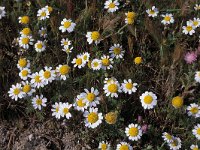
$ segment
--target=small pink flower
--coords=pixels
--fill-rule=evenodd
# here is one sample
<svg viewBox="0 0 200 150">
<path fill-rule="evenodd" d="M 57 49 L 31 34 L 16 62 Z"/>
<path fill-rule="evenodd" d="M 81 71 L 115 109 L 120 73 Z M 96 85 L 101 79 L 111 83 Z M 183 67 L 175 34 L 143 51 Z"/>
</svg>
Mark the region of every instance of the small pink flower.
<svg viewBox="0 0 200 150">
<path fill-rule="evenodd" d="M 138 123 L 141 123 L 142 121 L 142 116 L 138 116 L 138 120 L 137 118 Z"/>
<path fill-rule="evenodd" d="M 197 60 L 197 54 L 196 53 L 192 51 L 193 52 L 187 52 L 185 55 L 184 60 L 187 62 L 185 63 L 191 64 L 195 61 Z"/>
</svg>

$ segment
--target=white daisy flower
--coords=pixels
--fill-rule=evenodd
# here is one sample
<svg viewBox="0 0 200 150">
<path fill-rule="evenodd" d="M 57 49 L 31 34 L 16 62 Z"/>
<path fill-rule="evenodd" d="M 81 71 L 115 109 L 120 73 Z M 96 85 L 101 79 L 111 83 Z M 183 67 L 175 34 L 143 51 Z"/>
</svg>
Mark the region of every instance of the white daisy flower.
<svg viewBox="0 0 200 150">
<path fill-rule="evenodd" d="M 98 108 L 95 108 L 91 107 L 90 106 L 89 111 L 85 111 L 84 114 L 85 119 L 86 117 L 85 122 L 85 126 L 91 128 L 95 128 L 101 124 L 103 119 L 102 113 L 98 113 Z"/>
<path fill-rule="evenodd" d="M 29 68 L 23 68 L 19 73 L 20 78 L 23 80 L 27 80 L 30 76 L 31 71 L 30 70 Z"/>
<path fill-rule="evenodd" d="M 73 59 L 72 64 L 74 64 L 74 67 L 78 67 L 79 69 L 85 66 L 86 64 L 86 63 L 84 60 L 83 62 L 82 55 L 77 55 L 77 57 Z"/>
<path fill-rule="evenodd" d="M 67 53 L 71 53 L 73 48 L 74 47 L 69 48 L 71 47 L 65 47 L 61 50 Z"/>
<path fill-rule="evenodd" d="M 33 45 L 34 38 L 33 40 L 32 36 L 21 36 L 19 39 L 19 46 L 25 49 L 28 49 L 29 47 L 29 45 Z"/>
<path fill-rule="evenodd" d="M 37 16 L 39 20 L 47 20 L 45 19 L 49 18 L 50 13 L 49 12 L 47 8 L 43 7 L 44 8 L 39 9 L 37 13 Z"/>
<path fill-rule="evenodd" d="M 87 32 L 86 36 L 87 40 L 88 43 L 91 44 L 92 44 L 93 41 L 96 45 L 100 43 L 101 39 L 100 38 L 100 33 L 98 31 L 94 31 L 92 32 Z"/>
<path fill-rule="evenodd" d="M 197 71 L 195 74 L 195 81 L 199 83 L 200 83 L 200 71 Z"/>
<path fill-rule="evenodd" d="M 119 83 L 117 82 L 119 81 L 114 81 L 112 80 L 108 82 L 104 85 L 103 90 L 104 88 L 104 94 L 105 92 L 106 96 L 116 97 L 117 99 L 118 95 L 118 92 L 121 92 L 121 88 Z"/>
<path fill-rule="evenodd" d="M 196 145 L 192 144 L 190 147 L 191 150 L 199 150 L 198 145 Z"/>
<path fill-rule="evenodd" d="M 33 78 L 31 79 L 31 83 L 33 86 L 33 87 L 37 88 L 44 87 L 44 85 L 47 85 L 43 82 L 42 81 L 40 74 L 37 72 L 36 72 L 34 73 L 29 77 Z"/>
<path fill-rule="evenodd" d="M 168 14 L 168 13 L 164 15 L 160 15 L 164 18 L 163 19 L 161 22 L 162 23 L 165 25 L 166 25 L 174 23 L 174 19 L 172 14 Z"/>
<path fill-rule="evenodd" d="M 120 144 L 117 144 L 117 146 L 116 150 L 133 150 L 133 147 L 129 144 L 126 142 L 120 142 Z"/>
<path fill-rule="evenodd" d="M 52 114 L 52 116 L 54 116 L 58 119 L 60 119 L 61 115 L 59 111 L 60 110 L 60 106 L 63 104 L 60 102 L 58 104 L 56 101 L 54 105 L 52 105 L 52 110 L 51 108 Z"/>
<path fill-rule="evenodd" d="M 89 105 L 89 103 L 88 103 L 84 100 L 86 95 L 85 93 L 80 93 L 82 94 L 77 95 L 75 102 L 73 106 L 74 106 L 76 110 L 84 112 L 88 107 Z"/>
<path fill-rule="evenodd" d="M 198 18 L 194 18 L 192 21 L 194 27 L 197 28 L 200 26 L 200 19 Z"/>
<path fill-rule="evenodd" d="M 45 45 L 46 41 L 40 41 L 38 40 L 36 44 L 35 42 L 34 48 L 35 46 L 35 51 L 38 52 L 42 52 L 46 50 L 46 43 Z"/>
<path fill-rule="evenodd" d="M 65 103 L 63 103 L 60 105 L 59 112 L 61 116 L 62 117 L 66 117 L 68 119 L 72 117 L 72 116 L 70 112 L 70 108 L 72 107 L 72 104 L 70 104 L 67 102 Z"/>
<path fill-rule="evenodd" d="M 21 58 L 18 60 L 17 67 L 21 70 L 24 68 L 29 68 L 30 66 L 30 61 L 25 58 Z"/>
<path fill-rule="evenodd" d="M 172 141 L 172 142 L 169 143 L 170 149 L 175 150 L 179 150 L 180 149 L 182 144 L 181 145 L 181 141 L 180 138 L 174 137 Z"/>
<path fill-rule="evenodd" d="M 141 95 L 140 98 L 142 105 L 144 109 L 150 109 L 154 108 L 157 104 L 157 97 L 153 92 L 149 92 L 147 91 Z"/>
<path fill-rule="evenodd" d="M 94 70 L 100 70 L 102 65 L 101 60 L 97 59 L 93 59 L 91 63 L 91 68 Z"/>
<path fill-rule="evenodd" d="M 61 41 L 61 46 L 68 48 L 71 44 L 71 42 L 72 41 L 68 40 L 68 38 L 64 39 L 64 37 Z"/>
<path fill-rule="evenodd" d="M 196 10 L 200 10 L 200 5 L 199 4 L 195 4 L 194 10 L 195 9 Z"/>
<path fill-rule="evenodd" d="M 27 36 L 31 35 L 31 29 L 27 27 L 25 28 L 23 28 L 20 32 L 21 36 Z"/>
<path fill-rule="evenodd" d="M 110 70 L 109 69 L 113 68 L 113 63 L 114 63 L 112 58 L 108 57 L 110 56 L 103 55 L 101 58 L 102 69 L 106 70 L 106 69 Z"/>
<path fill-rule="evenodd" d="M 46 84 L 51 83 L 54 79 L 55 81 L 56 73 L 55 75 L 55 70 L 52 70 L 52 67 L 49 67 L 45 66 L 44 70 L 40 70 L 39 74 L 40 74 L 42 82 L 44 82 Z"/>
<path fill-rule="evenodd" d="M 132 83 L 132 80 L 130 79 L 126 80 L 125 79 L 123 84 L 122 82 L 122 89 L 124 93 L 126 93 L 131 94 L 136 92 L 137 90 L 136 86 L 139 84 L 135 83 Z"/>
<path fill-rule="evenodd" d="M 162 137 L 164 140 L 165 141 L 168 143 L 172 142 L 174 137 L 168 133 L 167 132 L 163 132 L 165 133 L 162 133 Z"/>
<path fill-rule="evenodd" d="M 24 24 L 28 24 L 30 20 L 31 19 L 27 16 L 22 16 L 18 18 L 19 22 L 19 23 Z"/>
<path fill-rule="evenodd" d="M 199 140 L 200 140 L 200 124 L 197 124 L 192 131 L 193 135 Z"/>
<path fill-rule="evenodd" d="M 118 9 L 119 4 L 118 0 L 107 0 L 104 4 L 104 8 L 108 10 L 107 11 L 112 13 L 118 10 L 119 8 Z"/>
<path fill-rule="evenodd" d="M 145 11 L 147 12 L 149 17 L 156 17 L 157 16 L 159 12 L 157 8 L 154 6 L 152 6 L 152 8 Z"/>
<path fill-rule="evenodd" d="M 187 25 L 182 27 L 183 31 L 182 32 L 187 35 L 187 34 L 192 35 L 195 33 L 195 29 L 194 31 L 195 27 L 196 26 L 194 26 L 192 21 L 187 21 Z"/>
<path fill-rule="evenodd" d="M 47 28 L 45 27 L 41 27 L 38 33 L 39 33 L 40 37 L 45 38 L 47 37 Z"/>
<path fill-rule="evenodd" d="M 110 54 L 111 52 L 111 57 L 114 58 L 118 58 L 116 59 L 120 58 L 123 58 L 125 51 L 123 50 L 121 45 L 119 44 L 114 44 L 114 46 L 110 47 L 109 52 Z"/>
<path fill-rule="evenodd" d="M 71 68 L 67 65 L 58 65 L 60 66 L 56 67 L 56 75 L 62 80 L 66 80 L 66 78 L 69 78 L 69 73 Z"/>
<path fill-rule="evenodd" d="M 192 116 L 196 118 L 199 118 L 200 116 L 200 106 L 194 103 L 191 103 L 193 104 L 189 104 L 191 105 L 187 107 L 188 115 L 188 116 Z"/>
<path fill-rule="evenodd" d="M 47 98 L 43 97 L 43 95 L 38 96 L 37 94 L 32 100 L 32 102 L 34 109 L 38 109 L 40 110 L 43 108 L 41 107 L 46 107 Z"/>
<path fill-rule="evenodd" d="M 4 16 L 5 18 L 6 12 L 5 11 L 5 7 L 1 6 L 0 7 L 0 18 L 1 20 Z"/>
<path fill-rule="evenodd" d="M 101 143 L 100 141 L 98 148 L 101 150 L 110 150 L 111 148 L 110 149 L 110 144 L 106 141 L 107 142 L 102 141 Z"/>
<path fill-rule="evenodd" d="M 71 19 L 67 19 L 65 17 L 61 23 L 61 27 L 60 25 L 59 30 L 61 30 L 61 32 L 65 32 L 68 31 L 69 33 L 73 32 L 76 25 L 77 24 L 73 23 Z"/>
<path fill-rule="evenodd" d="M 29 81 L 22 81 L 22 91 L 28 96 L 32 96 L 33 93 L 37 91 L 34 89 Z"/>
<path fill-rule="evenodd" d="M 82 55 L 82 59 L 84 62 L 88 62 L 90 57 L 90 54 L 88 52 L 84 52 Z"/>
<path fill-rule="evenodd" d="M 142 134 L 142 132 L 141 127 L 137 124 L 129 124 L 128 127 L 125 128 L 125 132 L 129 139 L 129 140 L 133 141 L 137 141 L 141 138 Z"/>
<path fill-rule="evenodd" d="M 12 100 L 13 98 L 16 102 L 18 99 L 22 99 L 24 95 L 24 92 L 23 94 L 21 84 L 17 83 L 16 85 L 12 85 L 12 86 L 8 92 L 10 98 L 11 97 Z"/>
<path fill-rule="evenodd" d="M 90 107 L 95 107 L 99 104 L 100 98 L 99 96 L 98 98 L 99 92 L 96 88 L 95 90 L 93 86 L 90 91 L 88 89 L 84 89 L 85 93 L 83 93 L 84 95 L 83 96 L 85 99 L 84 98 L 85 102 L 89 103 Z"/>
</svg>

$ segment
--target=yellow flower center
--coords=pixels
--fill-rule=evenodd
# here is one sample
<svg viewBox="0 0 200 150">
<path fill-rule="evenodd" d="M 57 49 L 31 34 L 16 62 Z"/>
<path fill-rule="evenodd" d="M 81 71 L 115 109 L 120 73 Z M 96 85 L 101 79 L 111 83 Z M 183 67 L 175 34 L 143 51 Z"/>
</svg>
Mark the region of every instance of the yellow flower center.
<svg viewBox="0 0 200 150">
<path fill-rule="evenodd" d="M 172 137 L 171 135 L 167 133 L 165 136 L 169 141 L 170 139 L 171 141 Z"/>
<path fill-rule="evenodd" d="M 79 107 L 83 107 L 87 104 L 83 102 L 83 99 L 79 99 L 77 102 L 77 104 Z"/>
<path fill-rule="evenodd" d="M 118 89 L 118 86 L 115 84 L 110 84 L 108 87 L 108 91 L 112 93 L 116 93 Z"/>
<path fill-rule="evenodd" d="M 24 68 L 27 64 L 27 60 L 25 58 L 21 58 L 18 62 L 19 66 Z"/>
<path fill-rule="evenodd" d="M 36 102 L 37 105 L 42 105 L 42 100 L 41 99 L 37 99 Z"/>
<path fill-rule="evenodd" d="M 88 93 L 87 95 L 87 99 L 90 103 L 91 102 L 95 99 L 95 94 L 93 93 Z"/>
<path fill-rule="evenodd" d="M 129 18 L 134 19 L 136 15 L 136 13 L 134 12 L 128 12 L 127 14 L 127 18 Z"/>
<path fill-rule="evenodd" d="M 105 66 L 109 66 L 110 62 L 109 59 L 105 58 L 103 59 L 102 60 L 102 64 Z"/>
<path fill-rule="evenodd" d="M 94 62 L 93 65 L 94 67 L 98 67 L 99 65 L 99 63 L 98 62 Z"/>
<path fill-rule="evenodd" d="M 196 147 L 195 147 L 191 150 L 200 150 Z"/>
<path fill-rule="evenodd" d="M 144 100 L 145 104 L 151 104 L 153 100 L 153 97 L 149 95 L 148 95 L 144 97 Z"/>
<path fill-rule="evenodd" d="M 131 90 L 133 88 L 133 84 L 131 83 L 126 83 L 125 87 L 129 90 Z"/>
<path fill-rule="evenodd" d="M 82 59 L 81 58 L 77 58 L 75 62 L 77 65 L 81 65 L 82 63 Z"/>
<path fill-rule="evenodd" d="M 46 12 L 43 11 L 41 14 L 42 17 L 45 17 L 46 16 Z"/>
<path fill-rule="evenodd" d="M 115 47 L 113 50 L 113 51 L 115 55 L 119 55 L 121 53 L 121 49 L 119 47 Z"/>
<path fill-rule="evenodd" d="M 166 21 L 170 21 L 171 19 L 171 17 L 169 16 L 165 16 L 164 20 Z"/>
<path fill-rule="evenodd" d="M 194 108 L 191 108 L 190 112 L 193 114 L 197 114 L 199 110 L 197 107 L 192 107 Z"/>
<path fill-rule="evenodd" d="M 193 21 L 193 25 L 196 26 L 198 26 L 199 22 L 197 21 Z"/>
<path fill-rule="evenodd" d="M 29 35 L 31 32 L 30 28 L 24 28 L 22 31 L 23 34 L 25 35 Z"/>
<path fill-rule="evenodd" d="M 24 37 L 23 39 L 22 37 L 22 44 L 28 44 L 29 42 L 29 38 L 28 37 Z"/>
<path fill-rule="evenodd" d="M 93 112 L 92 112 L 89 114 L 88 115 L 87 119 L 89 123 L 93 123 L 97 122 L 99 118 L 97 113 Z"/>
<path fill-rule="evenodd" d="M 53 10 L 54 9 L 50 6 L 48 6 L 48 11 L 51 13 Z"/>
<path fill-rule="evenodd" d="M 67 65 L 62 65 L 64 66 L 61 66 L 59 71 L 61 75 L 65 75 L 69 73 L 70 69 L 71 68 Z"/>
<path fill-rule="evenodd" d="M 129 150 L 129 149 L 128 145 L 121 145 L 120 148 L 120 150 Z"/>
<path fill-rule="evenodd" d="M 26 70 L 22 70 L 22 72 L 21 73 L 23 77 L 26 77 L 28 75 L 28 71 Z"/>
<path fill-rule="evenodd" d="M 51 72 L 49 71 L 45 71 L 44 73 L 44 77 L 47 79 L 51 77 Z"/>
<path fill-rule="evenodd" d="M 114 112 L 110 112 L 106 114 L 105 119 L 108 124 L 115 124 L 117 120 L 117 114 Z"/>
<path fill-rule="evenodd" d="M 127 18 L 128 25 L 129 24 L 133 24 L 134 23 L 134 19 L 132 18 Z"/>
<path fill-rule="evenodd" d="M 197 134 L 200 135 L 200 128 L 197 129 Z"/>
<path fill-rule="evenodd" d="M 105 144 L 101 144 L 101 150 L 107 150 L 107 144 L 103 143 Z"/>
<path fill-rule="evenodd" d="M 183 99 L 179 96 L 177 96 L 172 99 L 172 104 L 175 108 L 179 108 L 183 106 Z"/>
<path fill-rule="evenodd" d="M 115 4 L 114 3 L 110 3 L 109 6 L 109 8 L 115 8 Z"/>
<path fill-rule="evenodd" d="M 24 90 L 22 91 L 26 93 L 30 92 L 31 88 L 31 86 L 27 84 L 28 85 L 24 85 L 22 90 Z"/>
<path fill-rule="evenodd" d="M 134 127 L 133 127 L 129 129 L 129 135 L 133 137 L 137 136 L 139 132 L 138 128 Z"/>
<path fill-rule="evenodd" d="M 65 45 L 68 45 L 68 41 L 66 41 L 62 43 Z"/>
<path fill-rule="evenodd" d="M 69 109 L 68 108 L 64 108 L 63 111 L 64 115 L 65 114 L 69 113 Z"/>
<path fill-rule="evenodd" d="M 88 57 L 87 55 L 84 55 L 83 58 L 85 61 L 89 58 Z"/>
<path fill-rule="evenodd" d="M 154 10 L 150 10 L 149 14 L 153 15 L 154 13 L 155 15 L 155 11 Z"/>
<path fill-rule="evenodd" d="M 171 142 L 172 146 L 176 147 L 177 145 L 178 147 L 178 142 L 175 138 L 172 143 Z"/>
<path fill-rule="evenodd" d="M 69 28 L 71 26 L 71 22 L 67 21 L 65 23 L 64 21 L 64 26 L 65 28 Z"/>
<path fill-rule="evenodd" d="M 192 26 L 188 26 L 187 25 L 186 30 L 189 32 L 193 29 Z"/>
<path fill-rule="evenodd" d="M 41 82 L 40 77 L 38 74 L 37 76 L 35 76 L 34 80 L 35 78 L 35 82 L 40 83 Z"/>
<path fill-rule="evenodd" d="M 20 89 L 19 88 L 15 88 L 13 92 L 16 96 L 17 95 L 20 93 Z"/>
<path fill-rule="evenodd" d="M 57 106 L 55 110 L 58 114 L 59 108 L 59 106 Z"/>
<path fill-rule="evenodd" d="M 92 32 L 91 36 L 92 40 L 96 41 L 97 40 L 99 39 L 100 35 L 101 34 L 97 31 L 93 31 L 95 32 Z"/>
<path fill-rule="evenodd" d="M 28 24 L 30 19 L 29 18 L 28 16 L 23 16 L 21 19 L 21 23 L 26 24 Z"/>
<path fill-rule="evenodd" d="M 42 43 L 37 43 L 37 46 L 35 46 L 39 49 L 42 49 L 43 46 Z"/>
<path fill-rule="evenodd" d="M 135 64 L 140 64 L 142 61 L 142 57 L 136 57 L 134 60 Z"/>
</svg>

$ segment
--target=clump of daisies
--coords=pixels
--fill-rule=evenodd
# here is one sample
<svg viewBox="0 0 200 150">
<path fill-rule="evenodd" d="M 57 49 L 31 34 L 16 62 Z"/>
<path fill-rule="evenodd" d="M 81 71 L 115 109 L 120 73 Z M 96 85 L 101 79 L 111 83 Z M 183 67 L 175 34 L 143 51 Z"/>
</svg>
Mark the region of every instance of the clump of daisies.
<svg viewBox="0 0 200 150">
<path fill-rule="evenodd" d="M 186 22 L 186 26 L 184 26 L 182 27 L 183 31 L 182 32 L 187 35 L 187 34 L 192 35 L 194 34 L 196 29 L 200 26 L 200 19 L 199 18 L 195 18 L 192 20 L 190 20 Z"/>
<path fill-rule="evenodd" d="M 181 149 L 181 144 L 182 146 L 181 141 L 181 139 L 170 134 L 166 132 L 165 131 L 162 135 L 163 140 L 166 142 L 167 142 L 167 143 L 170 148 L 170 149 L 174 150 L 178 150 Z"/>
</svg>

